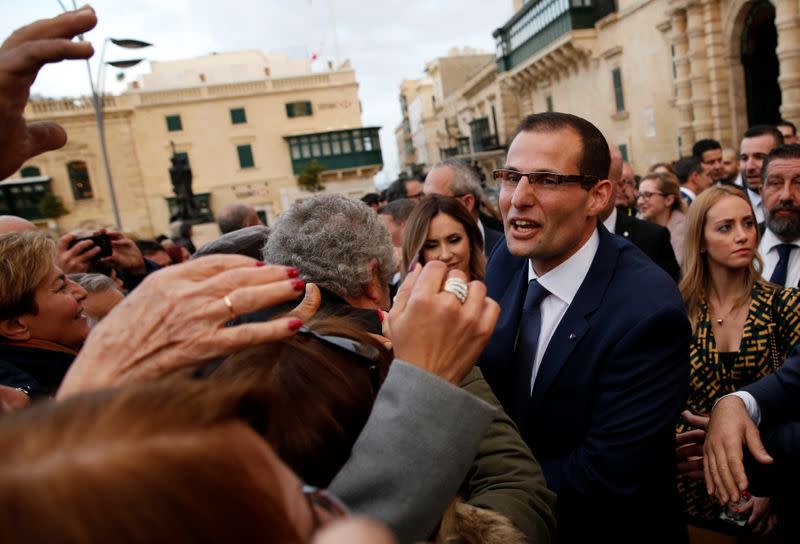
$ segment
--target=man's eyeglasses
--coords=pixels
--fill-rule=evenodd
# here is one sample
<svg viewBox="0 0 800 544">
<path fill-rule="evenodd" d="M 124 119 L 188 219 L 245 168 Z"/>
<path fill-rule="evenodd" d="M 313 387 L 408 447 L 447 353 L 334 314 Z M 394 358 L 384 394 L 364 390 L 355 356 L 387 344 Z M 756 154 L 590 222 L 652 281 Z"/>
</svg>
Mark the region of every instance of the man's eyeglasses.
<svg viewBox="0 0 800 544">
<path fill-rule="evenodd" d="M 339 336 L 321 334 L 303 325 L 297 332 L 297 334 L 313 337 L 327 345 L 343 350 L 357 356 L 366 363 L 367 368 L 369 372 L 370 382 L 376 394 L 381 384 L 381 374 L 379 366 L 381 352 L 373 346 L 363 344 L 350 338 Z"/>
<path fill-rule="evenodd" d="M 657 192 L 641 191 L 643 192 L 638 192 L 634 193 L 634 195 L 637 200 L 641 198 L 643 200 L 648 200 L 655 195 L 666 196 L 667 196 L 665 193 L 661 192 Z"/>
<path fill-rule="evenodd" d="M 584 175 L 571 175 L 559 174 L 551 172 L 520 172 L 515 170 L 505 169 L 499 169 L 492 172 L 493 179 L 497 182 L 509 187 L 515 187 L 524 176 L 530 184 L 545 187 L 555 187 L 567 184 L 580 184 L 584 189 L 589 189 L 599 181 L 599 177 Z"/>
<path fill-rule="evenodd" d="M 349 511 L 341 501 L 326 490 L 305 484 L 301 484 L 301 491 L 306 499 L 312 514 L 314 526 L 313 531 L 315 532 L 324 524 L 318 513 L 318 509 L 322 511 L 333 519 L 343 518 L 349 516 Z"/>
</svg>

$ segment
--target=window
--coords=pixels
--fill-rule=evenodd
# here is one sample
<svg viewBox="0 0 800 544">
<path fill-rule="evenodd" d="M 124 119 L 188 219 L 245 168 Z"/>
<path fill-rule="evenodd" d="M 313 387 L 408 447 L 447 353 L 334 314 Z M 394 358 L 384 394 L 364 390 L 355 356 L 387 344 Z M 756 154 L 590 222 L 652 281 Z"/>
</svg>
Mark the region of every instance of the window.
<svg viewBox="0 0 800 544">
<path fill-rule="evenodd" d="M 310 101 L 299 101 L 285 104 L 287 116 L 290 118 L 307 116 L 311 116 L 313 114 L 312 105 Z"/>
<path fill-rule="evenodd" d="M 240 168 L 244 169 L 254 167 L 254 163 L 252 149 L 251 145 L 246 144 L 237 146 L 237 151 L 239 160 Z"/>
<path fill-rule="evenodd" d="M 234 108 L 230 110 L 231 124 L 243 124 L 247 122 L 245 110 L 244 108 Z"/>
<path fill-rule="evenodd" d="M 612 70 L 612 75 L 614 90 L 616 109 L 617 112 L 625 112 L 625 107 L 621 75 L 621 68 L 616 68 Z"/>
<path fill-rule="evenodd" d="M 300 152 L 300 148 L 298 142 L 294 141 L 292 141 L 290 145 L 291 152 L 291 156 L 293 160 L 299 160 L 301 157 Z"/>
<path fill-rule="evenodd" d="M 25 178 L 28 177 L 36 177 L 41 176 L 41 172 L 39 168 L 35 166 L 28 166 L 21 169 L 20 172 L 21 177 Z"/>
<path fill-rule="evenodd" d="M 182 131 L 182 124 L 180 115 L 170 115 L 166 117 L 167 128 L 169 132 L 177 131 Z"/>
<path fill-rule="evenodd" d="M 553 112 L 553 105 L 552 96 L 548 95 L 546 98 L 546 111 L 549 112 Z"/>
<path fill-rule="evenodd" d="M 331 135 L 332 143 L 332 153 L 335 155 L 341 155 L 342 151 L 339 134 L 335 133 Z"/>
<path fill-rule="evenodd" d="M 629 162 L 629 158 L 627 144 L 619 144 L 619 149 L 623 159 L 623 161 L 628 162 Z"/>
<path fill-rule="evenodd" d="M 86 163 L 83 161 L 73 161 L 67 164 L 68 174 L 73 195 L 75 200 L 83 200 L 93 198 L 93 193 Z"/>
</svg>

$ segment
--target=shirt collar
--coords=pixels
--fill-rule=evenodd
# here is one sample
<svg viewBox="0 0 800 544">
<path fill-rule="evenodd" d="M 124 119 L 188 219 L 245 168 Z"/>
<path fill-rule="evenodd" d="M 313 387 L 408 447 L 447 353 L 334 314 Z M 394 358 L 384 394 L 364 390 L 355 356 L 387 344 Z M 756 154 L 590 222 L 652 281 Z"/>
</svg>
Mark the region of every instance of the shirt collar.
<svg viewBox="0 0 800 544">
<path fill-rule="evenodd" d="M 538 278 L 529 259 L 528 262 L 528 280 L 538 279 L 539 283 L 551 293 L 567 304 L 571 303 L 584 280 L 595 257 L 599 244 L 599 235 L 596 228 L 588 241 L 575 253 L 565 261 L 542 276 Z"/>
<path fill-rule="evenodd" d="M 761 195 L 757 192 L 754 191 L 748 187 L 747 188 L 747 193 L 749 197 L 751 202 L 755 206 L 759 205 L 761 203 L 762 199 Z"/>
<path fill-rule="evenodd" d="M 777 246 L 784 243 L 786 243 L 778 238 L 776 234 L 767 227 L 762 238 L 760 245 L 762 255 L 765 254 Z M 795 240 L 789 243 L 793 245 L 797 246 L 800 240 Z"/>
<path fill-rule="evenodd" d="M 693 191 L 685 187 L 680 187 L 680 191 L 687 195 L 692 200 L 696 199 L 697 197 L 696 193 Z"/>
<path fill-rule="evenodd" d="M 481 220 L 479 219 L 477 219 L 477 225 L 482 237 L 485 243 L 486 236 L 485 238 L 485 232 L 484 227 Z"/>
<path fill-rule="evenodd" d="M 618 212 L 616 206 L 612 208 L 611 214 L 603 221 L 604 225 L 609 232 L 614 233 L 616 229 L 616 224 L 617 216 Z"/>
</svg>

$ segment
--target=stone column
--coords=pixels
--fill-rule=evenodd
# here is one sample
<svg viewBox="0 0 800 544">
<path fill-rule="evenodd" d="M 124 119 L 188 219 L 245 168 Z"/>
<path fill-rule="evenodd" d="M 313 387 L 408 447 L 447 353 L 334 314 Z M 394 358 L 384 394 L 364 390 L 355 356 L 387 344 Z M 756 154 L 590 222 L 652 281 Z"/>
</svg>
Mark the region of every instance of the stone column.
<svg viewBox="0 0 800 544">
<path fill-rule="evenodd" d="M 776 10 L 775 23 L 778 35 L 778 45 L 776 50 L 780 66 L 779 82 L 782 94 L 781 114 L 783 118 L 796 123 L 800 121 L 800 4 L 799 0 L 773 0 Z"/>
<path fill-rule="evenodd" d="M 676 77 L 675 81 L 676 91 L 676 103 L 679 113 L 678 129 L 681 140 L 681 155 L 691 154 L 691 148 L 695 140 L 693 125 L 693 116 L 691 100 L 689 44 L 686 32 L 687 28 L 686 11 L 678 10 L 671 15 L 671 40 L 675 50 Z"/>
<path fill-rule="evenodd" d="M 729 85 L 730 70 L 728 61 L 725 55 L 720 9 L 720 0 L 704 0 L 704 18 L 706 34 L 705 39 L 707 55 L 707 68 L 711 106 L 711 117 L 713 125 L 713 137 L 725 147 L 734 146 L 731 116 Z"/>
<path fill-rule="evenodd" d="M 694 140 L 713 137 L 713 123 L 711 115 L 711 102 L 709 94 L 708 64 L 707 60 L 704 15 L 704 8 L 698 1 L 687 6 L 687 32 L 689 44 L 691 100 L 693 115 Z M 683 142 L 684 147 L 688 142 Z"/>
</svg>

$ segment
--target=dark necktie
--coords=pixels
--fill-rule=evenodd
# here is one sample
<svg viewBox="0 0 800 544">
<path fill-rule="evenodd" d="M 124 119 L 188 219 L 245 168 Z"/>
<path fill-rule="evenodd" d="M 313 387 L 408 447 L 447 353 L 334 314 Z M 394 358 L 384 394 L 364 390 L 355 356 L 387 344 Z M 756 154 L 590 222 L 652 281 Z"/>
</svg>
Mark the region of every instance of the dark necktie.
<svg viewBox="0 0 800 544">
<path fill-rule="evenodd" d="M 775 268 L 770 279 L 771 282 L 785 287 L 787 276 L 789 259 L 791 251 L 795 246 L 792 244 L 783 243 L 776 246 L 779 256 L 779 260 L 775 267 Z"/>
<path fill-rule="evenodd" d="M 518 424 L 522 427 L 527 412 L 527 408 L 531 395 L 531 383 L 541 328 L 541 314 L 540 303 L 550 293 L 534 279 L 529 282 L 520 322 L 515 354 L 515 366 L 517 373 L 517 408 Z"/>
</svg>

